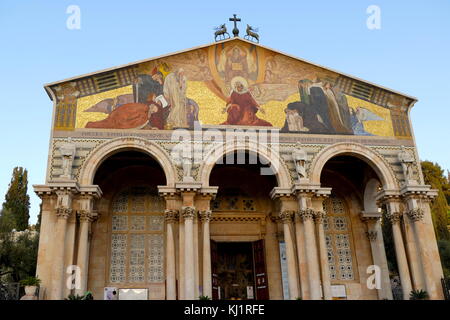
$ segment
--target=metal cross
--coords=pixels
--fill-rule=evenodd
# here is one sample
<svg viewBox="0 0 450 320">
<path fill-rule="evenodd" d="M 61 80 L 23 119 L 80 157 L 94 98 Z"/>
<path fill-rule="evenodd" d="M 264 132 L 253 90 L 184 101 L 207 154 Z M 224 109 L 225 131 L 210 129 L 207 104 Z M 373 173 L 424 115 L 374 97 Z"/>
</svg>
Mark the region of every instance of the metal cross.
<svg viewBox="0 0 450 320">
<path fill-rule="evenodd" d="M 234 23 L 234 27 L 232 31 L 234 36 L 234 37 L 238 37 L 239 33 L 239 29 L 237 27 L 237 22 L 241 21 L 241 19 L 236 17 L 236 14 L 233 14 L 234 17 L 233 18 L 229 18 L 229 21 L 233 21 Z"/>
</svg>

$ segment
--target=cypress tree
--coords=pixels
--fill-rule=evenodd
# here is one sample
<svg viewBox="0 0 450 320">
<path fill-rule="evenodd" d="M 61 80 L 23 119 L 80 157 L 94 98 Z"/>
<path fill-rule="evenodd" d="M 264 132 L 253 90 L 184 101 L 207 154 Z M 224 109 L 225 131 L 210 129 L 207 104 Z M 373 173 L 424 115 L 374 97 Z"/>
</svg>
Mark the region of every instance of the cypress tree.
<svg viewBox="0 0 450 320">
<path fill-rule="evenodd" d="M 21 167 L 14 167 L 12 177 L 9 188 L 5 196 L 5 201 L 3 204 L 3 211 L 7 212 L 10 217 L 9 217 L 12 221 L 13 228 L 19 231 L 24 230 L 28 228 L 30 200 L 27 191 L 28 182 L 27 175 L 28 175 L 27 170 Z"/>
</svg>

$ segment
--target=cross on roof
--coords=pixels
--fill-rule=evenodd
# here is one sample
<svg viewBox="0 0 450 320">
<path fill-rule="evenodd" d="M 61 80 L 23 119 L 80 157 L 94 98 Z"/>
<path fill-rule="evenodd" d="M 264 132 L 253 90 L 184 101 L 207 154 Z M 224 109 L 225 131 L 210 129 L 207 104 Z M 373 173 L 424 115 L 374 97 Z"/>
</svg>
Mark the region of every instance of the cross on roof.
<svg viewBox="0 0 450 320">
<path fill-rule="evenodd" d="M 237 22 L 241 21 L 241 19 L 236 17 L 238 15 L 234 14 L 233 13 L 233 18 L 229 18 L 229 21 L 233 21 L 234 23 L 234 27 L 232 31 L 235 38 L 236 37 L 239 35 L 239 29 L 237 27 Z"/>
</svg>

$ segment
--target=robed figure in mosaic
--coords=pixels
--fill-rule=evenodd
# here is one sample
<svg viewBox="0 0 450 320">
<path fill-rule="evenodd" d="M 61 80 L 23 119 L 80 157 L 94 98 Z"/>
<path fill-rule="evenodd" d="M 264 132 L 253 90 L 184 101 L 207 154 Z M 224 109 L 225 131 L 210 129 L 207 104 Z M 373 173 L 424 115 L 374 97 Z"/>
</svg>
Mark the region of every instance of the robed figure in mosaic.
<svg viewBox="0 0 450 320">
<path fill-rule="evenodd" d="M 227 105 L 223 112 L 228 112 L 227 120 L 221 125 L 238 125 L 261 126 L 272 126 L 272 124 L 257 117 L 256 114 L 260 110 L 263 114 L 264 111 L 258 104 L 248 90 L 248 85 L 246 80 L 242 77 L 237 76 L 230 82 L 233 89 L 231 94 L 227 101 Z"/>
</svg>

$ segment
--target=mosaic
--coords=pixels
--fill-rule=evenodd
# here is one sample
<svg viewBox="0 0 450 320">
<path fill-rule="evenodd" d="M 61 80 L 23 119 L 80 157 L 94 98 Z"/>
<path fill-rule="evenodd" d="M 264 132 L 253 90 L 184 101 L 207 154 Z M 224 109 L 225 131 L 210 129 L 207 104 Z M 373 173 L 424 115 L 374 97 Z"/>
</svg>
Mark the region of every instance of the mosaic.
<svg viewBox="0 0 450 320">
<path fill-rule="evenodd" d="M 224 126 L 236 125 L 279 128 L 283 132 L 310 134 L 327 134 L 398 137 L 410 137 L 406 106 L 411 100 L 385 90 L 244 41 L 234 40 L 164 57 L 113 71 L 103 76 L 98 74 L 92 78 L 108 78 L 112 84 L 98 87 L 99 80 L 92 81 L 92 91 L 80 86 L 88 80 L 69 82 L 71 90 L 66 100 L 62 94 L 59 104 L 66 106 L 69 99 L 74 107 L 69 119 L 57 128 L 68 129 L 74 122 L 73 129 L 82 128 L 101 129 L 168 130 L 176 128 L 193 128 L 195 121 L 205 125 Z M 67 108 L 61 107 L 61 114 L 57 113 L 56 117 L 66 119 L 69 115 Z"/>
</svg>

